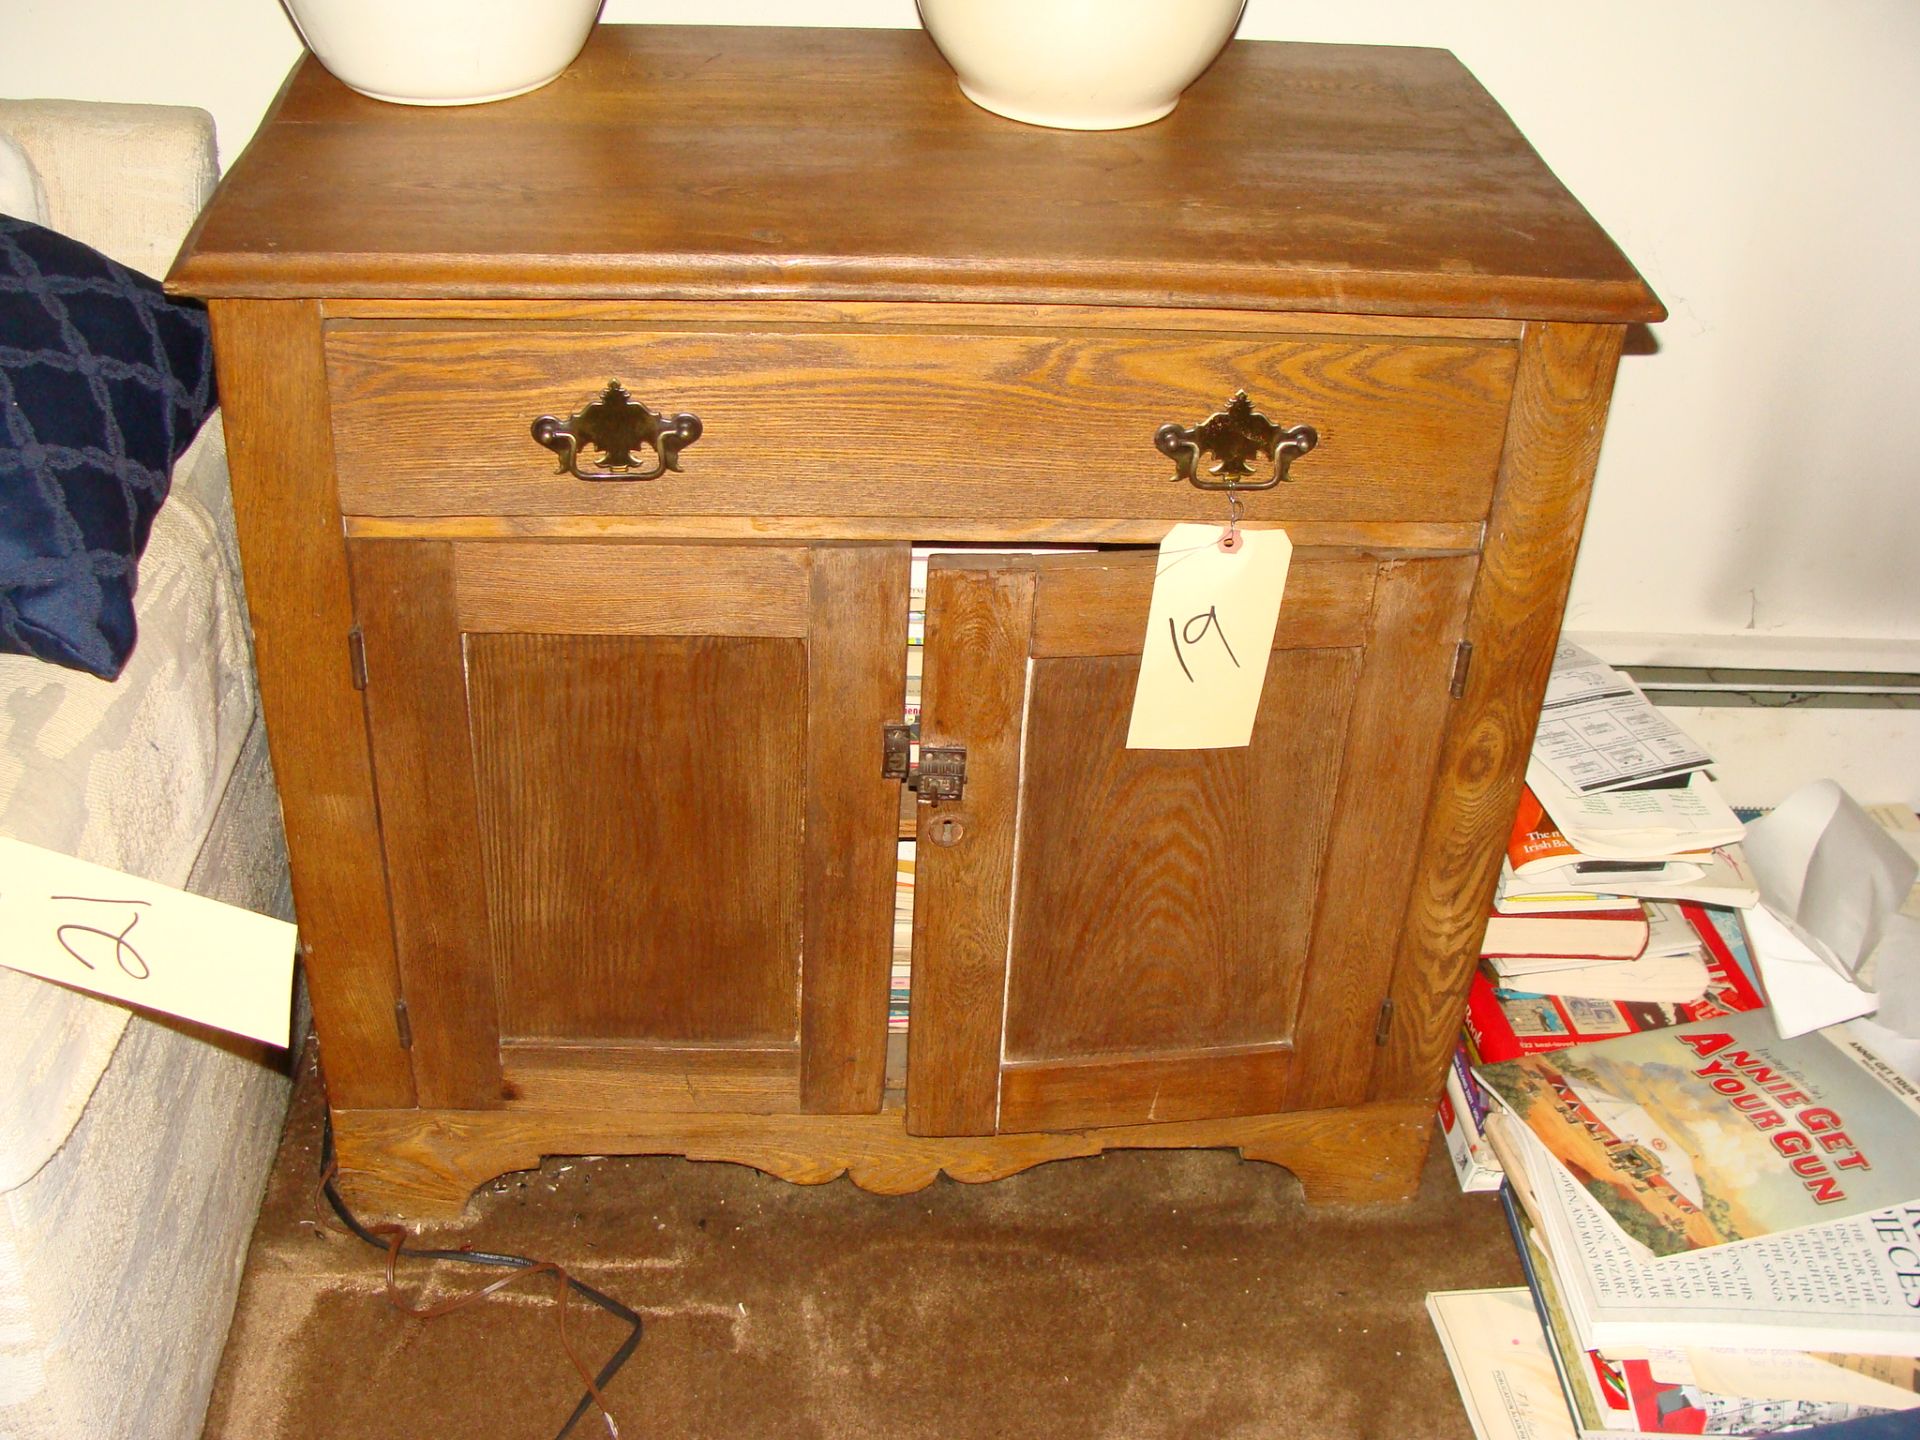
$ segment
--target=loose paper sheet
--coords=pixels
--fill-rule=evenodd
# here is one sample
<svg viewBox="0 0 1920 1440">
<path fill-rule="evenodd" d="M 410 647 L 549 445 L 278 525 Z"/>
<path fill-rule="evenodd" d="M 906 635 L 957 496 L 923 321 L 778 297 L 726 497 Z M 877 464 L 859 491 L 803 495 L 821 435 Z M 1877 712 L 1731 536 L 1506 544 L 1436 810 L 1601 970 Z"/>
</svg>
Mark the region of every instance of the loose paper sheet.
<svg viewBox="0 0 1920 1440">
<path fill-rule="evenodd" d="M 1878 997 L 1840 973 L 1811 948 L 1764 904 L 1745 912 L 1752 952 L 1778 1033 L 1784 1038 L 1791 1038 L 1872 1013 L 1878 1006 Z"/>
<path fill-rule="evenodd" d="M 0 965 L 283 1047 L 289 1043 L 295 926 L 8 838 L 0 838 Z"/>
<path fill-rule="evenodd" d="M 1575 1431 L 1539 1318 L 1527 1288 L 1430 1293 L 1426 1302 L 1478 1440 L 1573 1440 Z"/>
<path fill-rule="evenodd" d="M 1579 794 L 1610 791 L 1703 768 L 1712 758 L 1647 699 L 1630 678 L 1576 645 L 1563 641 L 1557 648 L 1532 751 L 1532 758 L 1550 768 L 1569 790 Z"/>
<path fill-rule="evenodd" d="M 1220 547 L 1225 530 L 1213 525 L 1179 524 L 1162 541 L 1127 743 L 1129 749 L 1190 749 L 1243 747 L 1249 744 L 1263 687 L 1292 552 L 1291 541 L 1283 530 L 1241 530 L 1234 550 Z"/>
<path fill-rule="evenodd" d="M 1920 1036 L 1920 922 L 1901 912 L 1909 904 L 1918 867 L 1913 857 L 1834 781 L 1822 780 L 1801 788 L 1750 827 L 1747 847 L 1764 906 L 1778 923 L 1766 928 L 1784 930 L 1806 951 L 1831 968 L 1836 979 L 1868 998 L 1853 1016 L 1877 1009 L 1880 1023 L 1910 1036 Z M 1811 1026 L 1773 999 L 1781 1025 Z"/>
<path fill-rule="evenodd" d="M 1581 795 L 1569 789 L 1539 759 L 1531 759 L 1526 780 L 1567 840 L 1592 857 L 1606 859 L 1633 859 L 1707 849 L 1740 841 L 1746 830 L 1705 774 L 1695 771 L 1684 789 L 1620 791 Z"/>
</svg>

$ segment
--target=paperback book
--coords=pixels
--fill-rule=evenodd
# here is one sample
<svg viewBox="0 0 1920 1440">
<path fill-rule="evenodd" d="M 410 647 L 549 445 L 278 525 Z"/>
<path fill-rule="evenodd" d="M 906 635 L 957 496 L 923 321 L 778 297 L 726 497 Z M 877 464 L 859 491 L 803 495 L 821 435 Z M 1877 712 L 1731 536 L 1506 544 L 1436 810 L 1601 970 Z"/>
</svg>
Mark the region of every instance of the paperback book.
<svg viewBox="0 0 1920 1440">
<path fill-rule="evenodd" d="M 1511 915 L 1494 912 L 1488 918 L 1480 952 L 1483 957 L 1516 957 L 1588 959 L 1630 959 L 1642 954 L 1651 933 L 1645 907 L 1639 900 L 1620 901 L 1608 909 Z"/>
</svg>

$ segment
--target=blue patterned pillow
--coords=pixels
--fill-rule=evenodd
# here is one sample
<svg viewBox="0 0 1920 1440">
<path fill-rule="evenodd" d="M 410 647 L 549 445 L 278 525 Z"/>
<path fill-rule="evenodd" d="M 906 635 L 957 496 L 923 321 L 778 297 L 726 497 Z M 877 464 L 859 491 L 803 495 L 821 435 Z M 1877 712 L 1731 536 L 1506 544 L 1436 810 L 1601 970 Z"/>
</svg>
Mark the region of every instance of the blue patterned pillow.
<svg viewBox="0 0 1920 1440">
<path fill-rule="evenodd" d="M 216 403 L 208 323 L 203 308 L 166 297 L 159 284 L 74 240 L 30 222 L 0 215 L 0 651 L 28 654 L 108 679 L 116 678 L 134 648 L 137 563 L 170 482 L 171 468 Z"/>
</svg>

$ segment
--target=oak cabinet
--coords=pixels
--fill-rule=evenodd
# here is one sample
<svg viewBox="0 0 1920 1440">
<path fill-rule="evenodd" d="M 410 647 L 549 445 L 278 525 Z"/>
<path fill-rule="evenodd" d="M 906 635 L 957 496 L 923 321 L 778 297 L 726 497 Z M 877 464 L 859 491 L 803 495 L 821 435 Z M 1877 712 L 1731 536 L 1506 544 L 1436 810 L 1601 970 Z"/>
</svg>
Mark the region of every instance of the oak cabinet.
<svg viewBox="0 0 1920 1440">
<path fill-rule="evenodd" d="M 894 1192 L 1122 1146 L 1228 1145 L 1287 1166 L 1320 1198 L 1405 1196 L 1416 1178 L 1556 634 L 1625 326 L 1662 313 L 1643 283 L 1451 56 L 1237 43 L 1165 122 L 1111 135 L 1039 132 L 973 109 L 921 34 L 603 26 L 567 76 L 533 96 L 450 112 L 380 105 L 304 64 L 225 183 L 169 283 L 210 299 L 269 736 L 281 784 L 323 1066 L 346 1182 L 363 1205 L 409 1213 L 457 1210 L 475 1184 L 551 1153 L 676 1153 Z M 1316 432 L 1284 482 L 1235 494 L 1244 525 L 1285 527 L 1296 547 L 1252 744 L 1232 750 L 1130 751 L 1124 746 L 1160 538 L 1175 520 L 1225 521 L 1228 497 L 1170 480 L 1161 426 L 1198 427 L 1240 392 L 1278 424 Z M 903 719 L 911 546 L 942 545 L 927 568 L 920 754 L 953 788 L 904 807 L 887 731 Z M 887 1055 L 896 844 L 919 833 L 905 1086 Z"/>
</svg>

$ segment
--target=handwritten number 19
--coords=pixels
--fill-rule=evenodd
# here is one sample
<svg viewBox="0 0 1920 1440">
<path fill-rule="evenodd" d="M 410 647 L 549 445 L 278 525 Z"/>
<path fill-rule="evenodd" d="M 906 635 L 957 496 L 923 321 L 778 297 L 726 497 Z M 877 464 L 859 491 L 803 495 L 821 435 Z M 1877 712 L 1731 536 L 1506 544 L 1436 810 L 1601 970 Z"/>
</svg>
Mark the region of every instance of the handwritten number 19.
<svg viewBox="0 0 1920 1440">
<path fill-rule="evenodd" d="M 1191 617 L 1181 626 L 1177 626 L 1172 616 L 1166 617 L 1176 658 L 1190 683 L 1197 683 L 1182 651 L 1182 640 L 1188 646 L 1196 646 L 1211 632 L 1219 641 L 1235 668 L 1241 667 L 1220 623 L 1216 607 L 1211 607 L 1206 611 Z"/>
</svg>

